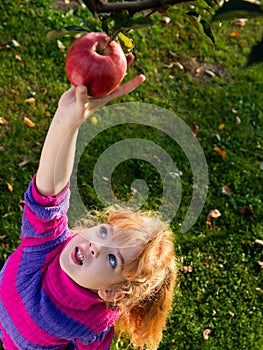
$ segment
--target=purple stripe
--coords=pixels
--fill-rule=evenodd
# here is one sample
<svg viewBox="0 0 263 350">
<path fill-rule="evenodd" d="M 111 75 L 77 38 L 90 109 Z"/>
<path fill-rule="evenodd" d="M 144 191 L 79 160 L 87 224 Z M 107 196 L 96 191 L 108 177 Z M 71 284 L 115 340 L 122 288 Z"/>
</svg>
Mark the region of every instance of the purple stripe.
<svg viewBox="0 0 263 350">
<path fill-rule="evenodd" d="M 39 247 L 36 247 L 37 250 L 48 249 L 52 248 L 52 245 L 55 246 L 58 244 L 63 243 L 68 236 L 69 232 L 67 224 L 65 221 L 55 229 L 48 231 L 39 235 L 33 227 L 32 227 L 25 217 L 24 217 L 22 226 L 21 235 L 23 238 L 23 245 L 28 246 L 35 246 L 39 245 Z"/>
<path fill-rule="evenodd" d="M 49 241 L 45 243 L 37 245 L 27 246 L 21 245 L 18 249 L 23 250 L 22 259 L 19 268 L 19 277 L 23 282 L 23 280 L 27 281 L 31 273 L 35 273 L 37 270 L 41 271 L 46 261 L 46 254 L 51 252 L 53 256 L 57 255 L 61 249 L 61 245 L 67 239 L 68 233 L 66 229 L 61 235 L 52 241 Z M 28 238 L 29 242 L 34 239 Z M 37 239 L 38 241 L 41 239 Z"/>
<path fill-rule="evenodd" d="M 21 246 L 10 256 L 9 264 L 6 268 L 3 277 L 1 287 L 1 301 L 2 305 L 1 308 L 5 307 L 0 313 L 0 322 L 2 323 L 3 327 L 15 342 L 19 349 L 33 348 L 31 349 L 40 348 L 41 347 L 33 347 L 42 340 L 42 345 L 49 346 L 56 346 L 62 342 L 55 337 L 53 337 L 38 327 L 28 313 L 26 308 L 17 289 L 17 284 L 19 284 L 19 277 L 17 272 L 20 264 L 22 252 Z M 23 345 L 23 341 L 24 337 L 28 343 L 32 343 L 32 347 L 27 347 Z M 30 284 L 30 277 L 34 276 L 31 271 L 28 274 L 28 281 Z M 32 294 L 30 290 L 30 286 L 27 286 L 28 292 Z M 32 290 L 36 293 L 38 291 Z M 5 316 L 7 312 L 8 317 Z M 34 297 L 34 292 L 32 296 Z"/>
<path fill-rule="evenodd" d="M 30 190 L 30 188 L 25 194 L 25 200 L 26 204 L 30 209 L 32 211 L 38 216 L 38 218 L 48 221 L 55 219 L 56 219 L 62 216 L 67 212 L 69 205 L 69 190 L 67 193 L 65 197 L 58 205 L 54 206 L 42 206 L 38 204 L 37 203 L 34 198 Z"/>
<path fill-rule="evenodd" d="M 20 266 L 19 267 L 19 275 L 21 276 L 19 279 L 18 291 L 24 304 L 27 308 L 28 313 L 35 322 L 43 331 L 48 333 L 52 336 L 64 339 L 71 340 L 78 338 L 84 343 L 96 340 L 98 335 L 90 330 L 84 325 L 72 319 L 58 308 L 50 299 L 46 294 L 41 285 L 42 277 L 42 273 L 38 272 L 30 277 L 30 272 L 28 270 L 29 261 L 34 262 L 34 255 L 23 254 Z M 40 258 L 39 254 L 35 254 L 35 267 L 30 267 L 30 270 L 37 269 L 37 265 L 43 264 L 44 257 Z M 23 273 L 23 271 L 29 272 L 28 274 Z"/>
<path fill-rule="evenodd" d="M 65 242 L 65 240 L 68 238 L 69 232 L 67 229 L 64 232 L 54 239 L 52 241 L 52 237 L 48 237 L 48 239 L 36 238 L 28 237 L 30 238 L 24 238 L 23 241 L 23 245 L 29 252 L 34 250 L 35 251 L 41 251 L 48 252 L 58 245 Z"/>
<path fill-rule="evenodd" d="M 46 350 L 58 349 L 62 346 L 61 345 L 57 346 L 44 346 L 36 345 L 30 342 L 22 336 L 21 332 L 19 332 L 13 322 L 10 318 L 0 299 L 0 314 L 4 321 L 4 326 L 6 331 L 9 335 L 12 334 L 11 338 L 15 345 L 16 346 L 20 349 L 28 349 L 37 350 L 41 349 Z"/>
<path fill-rule="evenodd" d="M 22 227 L 21 232 L 23 237 L 35 237 L 39 238 L 41 233 L 41 237 L 45 237 L 53 233 L 54 231 L 54 229 L 49 231 L 44 231 L 44 227 L 43 230 L 44 232 L 37 232 L 28 220 L 25 213 L 22 219 Z M 26 214 L 26 209 L 25 212 Z M 52 227 L 53 229 L 53 226 Z"/>
</svg>

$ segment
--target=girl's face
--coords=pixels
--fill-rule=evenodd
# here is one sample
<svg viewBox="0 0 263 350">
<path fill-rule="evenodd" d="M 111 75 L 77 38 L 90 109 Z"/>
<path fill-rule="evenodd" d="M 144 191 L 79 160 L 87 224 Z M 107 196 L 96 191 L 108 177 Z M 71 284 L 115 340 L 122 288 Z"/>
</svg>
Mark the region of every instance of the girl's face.
<svg viewBox="0 0 263 350">
<path fill-rule="evenodd" d="M 125 280 L 122 273 L 124 264 L 127 264 L 135 258 L 139 251 L 137 247 L 118 247 L 118 242 L 114 236 L 114 227 L 108 224 L 103 224 L 82 231 L 73 237 L 64 248 L 60 256 L 60 265 L 64 272 L 70 277 L 79 285 L 94 291 L 98 291 L 102 289 L 109 289 L 114 285 Z"/>
</svg>

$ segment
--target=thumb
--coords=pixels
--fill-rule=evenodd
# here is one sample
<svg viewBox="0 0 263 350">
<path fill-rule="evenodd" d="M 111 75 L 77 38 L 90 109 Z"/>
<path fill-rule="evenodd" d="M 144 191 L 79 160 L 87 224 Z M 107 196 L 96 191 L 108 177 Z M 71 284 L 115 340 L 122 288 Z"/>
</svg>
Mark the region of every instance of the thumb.
<svg viewBox="0 0 263 350">
<path fill-rule="evenodd" d="M 87 90 L 86 86 L 77 86 L 76 89 L 76 98 L 77 104 L 83 105 L 84 104 L 88 102 L 88 97 Z"/>
</svg>

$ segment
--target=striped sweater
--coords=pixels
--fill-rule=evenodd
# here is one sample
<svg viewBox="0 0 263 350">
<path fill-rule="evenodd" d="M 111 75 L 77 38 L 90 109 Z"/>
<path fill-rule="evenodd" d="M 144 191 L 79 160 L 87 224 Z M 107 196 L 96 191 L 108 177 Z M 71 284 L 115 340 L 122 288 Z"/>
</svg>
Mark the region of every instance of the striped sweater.
<svg viewBox="0 0 263 350">
<path fill-rule="evenodd" d="M 36 188 L 34 178 L 25 194 L 25 205 L 21 233 L 21 243 L 15 252 L 8 259 L 0 273 L 0 337 L 6 350 L 28 349 L 32 350 L 49 349 L 71 350 L 75 349 L 102 350 L 109 349 L 114 335 L 113 323 L 118 319 L 118 312 L 113 308 L 107 308 L 104 302 L 99 299 L 98 295 L 79 286 L 68 277 L 60 267 L 59 262 L 60 253 L 71 237 L 67 224 L 67 214 L 70 192 L 68 187 L 56 197 L 46 197 L 39 194 Z"/>
</svg>

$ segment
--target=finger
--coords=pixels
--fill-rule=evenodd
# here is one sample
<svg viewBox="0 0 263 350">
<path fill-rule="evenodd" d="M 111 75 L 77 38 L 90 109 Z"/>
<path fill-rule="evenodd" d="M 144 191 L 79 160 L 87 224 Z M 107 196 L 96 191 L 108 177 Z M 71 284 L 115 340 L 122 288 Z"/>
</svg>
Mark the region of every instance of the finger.
<svg viewBox="0 0 263 350">
<path fill-rule="evenodd" d="M 87 88 L 84 86 L 78 86 L 76 89 L 76 100 L 78 104 L 84 104 L 88 101 Z"/>
<path fill-rule="evenodd" d="M 131 53 L 130 53 L 126 55 L 127 67 L 128 68 L 134 60 L 134 55 Z"/>
<path fill-rule="evenodd" d="M 104 97 L 104 103 L 107 103 L 112 100 L 120 97 L 125 95 L 129 93 L 135 89 L 144 82 L 146 78 L 145 77 L 144 75 L 139 75 L 130 81 L 117 88 L 110 94 Z"/>
</svg>

